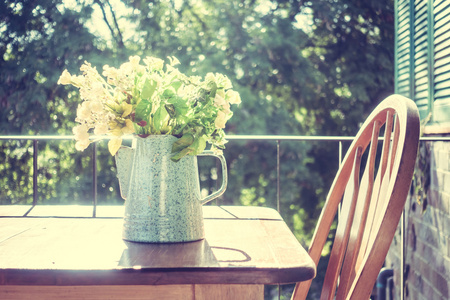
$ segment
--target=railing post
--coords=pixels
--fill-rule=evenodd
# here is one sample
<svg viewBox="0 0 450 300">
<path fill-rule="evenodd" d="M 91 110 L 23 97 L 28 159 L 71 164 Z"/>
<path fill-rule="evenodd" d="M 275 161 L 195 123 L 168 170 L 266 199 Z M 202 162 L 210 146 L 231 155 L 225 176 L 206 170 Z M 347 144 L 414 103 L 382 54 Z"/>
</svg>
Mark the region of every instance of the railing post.
<svg viewBox="0 0 450 300">
<path fill-rule="evenodd" d="M 342 159 L 343 151 L 343 143 L 341 139 L 339 142 L 339 152 L 338 150 L 339 168 L 340 168 L 342 163 L 343 157 Z M 341 209 L 341 201 L 338 205 L 338 218 L 339 220 Z"/>
<path fill-rule="evenodd" d="M 279 214 L 280 212 L 280 206 L 281 208 L 280 201 L 280 196 L 281 192 L 280 183 L 280 146 L 281 142 L 278 138 L 277 143 L 277 210 Z M 278 300 L 282 299 L 281 298 L 281 286 L 282 285 L 278 284 Z"/>
<path fill-rule="evenodd" d="M 31 208 L 22 216 L 26 217 L 31 212 L 36 205 L 38 200 L 38 187 L 37 189 L 38 182 L 37 177 L 38 179 L 38 166 L 37 162 L 38 156 L 38 141 L 37 139 L 33 139 L 33 173 L 32 177 L 33 195 L 33 200 Z"/>
<path fill-rule="evenodd" d="M 219 168 L 220 170 L 222 169 L 221 166 L 220 161 L 217 159 L 215 159 L 215 164 L 217 172 L 218 172 Z M 218 177 L 217 178 L 215 182 L 215 187 L 216 191 L 219 190 L 220 186 L 220 183 Z M 222 195 L 216 198 L 216 205 L 219 206 L 220 206 L 220 201 L 223 196 Z M 221 176 L 225 176 L 225 174 L 221 174 Z"/>
<path fill-rule="evenodd" d="M 404 298 L 404 287 L 405 283 L 404 282 L 405 262 L 405 254 L 404 256 L 405 248 L 404 244 L 405 240 L 404 241 L 405 237 L 404 233 L 405 227 L 405 209 L 403 209 L 403 211 L 401 215 L 400 224 L 400 275 L 400 299 L 403 300 Z"/>
<path fill-rule="evenodd" d="M 93 189 L 92 193 L 93 193 L 93 215 L 94 219 L 96 216 L 97 196 L 97 142 L 93 142 L 93 155 L 92 159 L 93 163 L 93 178 L 92 183 L 93 181 Z"/>
<path fill-rule="evenodd" d="M 280 145 L 281 141 L 279 140 L 277 140 L 277 210 L 280 214 L 280 192 L 281 194 L 280 185 Z"/>
<path fill-rule="evenodd" d="M 38 183 L 38 162 L 37 164 L 38 156 L 38 142 L 35 138 L 33 141 L 33 207 L 37 204 L 38 198 L 38 187 L 37 189 Z"/>
</svg>

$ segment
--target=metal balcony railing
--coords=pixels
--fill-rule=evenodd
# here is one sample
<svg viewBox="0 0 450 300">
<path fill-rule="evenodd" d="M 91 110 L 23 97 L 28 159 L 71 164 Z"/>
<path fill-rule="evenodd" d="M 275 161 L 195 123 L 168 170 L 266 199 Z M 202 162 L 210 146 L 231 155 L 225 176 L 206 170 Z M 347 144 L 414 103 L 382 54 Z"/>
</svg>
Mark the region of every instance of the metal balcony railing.
<svg viewBox="0 0 450 300">
<path fill-rule="evenodd" d="M 281 189 L 280 174 L 280 167 L 282 162 L 280 160 L 280 148 L 282 143 L 290 141 L 297 142 L 334 142 L 339 144 L 339 152 L 337 160 L 342 161 L 343 151 L 343 142 L 351 142 L 354 137 L 334 136 L 298 136 L 276 135 L 230 135 L 226 137 L 229 142 L 238 141 L 272 141 L 275 143 L 277 151 L 276 162 L 276 193 L 277 197 L 276 201 L 277 205 L 277 210 L 280 211 L 280 193 Z M 7 135 L 5 136 L 0 136 L 0 141 L 14 141 L 12 140 L 32 141 L 33 149 L 33 169 L 32 174 L 33 198 L 31 211 L 38 201 L 38 141 L 55 141 L 72 140 L 75 138 L 71 135 L 59 136 L 45 136 Z M 93 185 L 92 196 L 92 202 L 93 208 L 92 217 L 96 217 L 97 197 L 97 142 L 93 142 L 92 145 L 93 149 L 92 154 L 92 181 Z M 450 137 L 422 137 L 419 141 L 450 141 Z"/>
<path fill-rule="evenodd" d="M 238 141 L 272 141 L 275 143 L 277 151 L 276 164 L 276 170 L 277 178 L 276 182 L 277 190 L 277 197 L 276 201 L 277 205 L 277 210 L 280 211 L 280 191 L 281 187 L 280 176 L 280 168 L 281 164 L 280 157 L 280 148 L 282 142 L 293 141 L 302 142 L 300 141 L 319 142 L 335 142 L 339 143 L 339 161 L 342 157 L 342 143 L 346 141 L 352 141 L 354 137 L 332 136 L 290 136 L 268 135 L 230 135 L 226 137 L 229 142 Z M 38 144 L 39 141 L 55 141 L 72 140 L 75 138 L 69 135 L 65 136 L 36 136 L 13 135 L 9 136 L 0 136 L 0 140 L 19 140 L 32 141 L 33 145 L 33 170 L 32 174 L 33 190 L 33 196 L 32 207 L 28 213 L 31 211 L 38 201 L 38 153 L 39 155 Z M 96 217 L 97 195 L 97 142 L 93 142 L 92 145 L 93 149 L 92 154 L 92 180 L 93 184 L 92 197 L 93 212 L 91 217 Z"/>
<path fill-rule="evenodd" d="M 327 142 L 338 143 L 339 151 L 337 159 L 341 162 L 343 154 L 343 143 L 352 141 L 354 137 L 332 136 L 295 136 L 273 135 L 229 135 L 226 139 L 231 142 L 242 141 L 254 141 L 273 142 L 276 147 L 276 200 L 277 210 L 280 211 L 280 194 L 282 184 L 280 181 L 281 151 L 282 143 L 287 142 Z M 31 207 L 23 217 L 26 217 L 36 205 L 38 201 L 38 150 L 38 141 L 55 141 L 72 140 L 74 136 L 0 136 L 0 141 L 12 141 L 16 140 L 25 141 L 32 141 L 33 157 L 32 179 L 33 193 L 33 199 Z M 97 142 L 93 142 L 92 149 L 92 189 L 92 217 L 96 218 L 97 200 Z M 400 268 L 404 269 L 403 265 L 405 252 L 404 241 L 404 234 L 405 224 L 403 216 L 400 223 L 401 228 L 400 231 L 400 258 L 401 264 Z M 441 141 L 450 142 L 450 137 L 421 137 L 420 142 L 428 142 Z M 401 290 L 403 290 L 403 280 L 401 280 Z"/>
</svg>

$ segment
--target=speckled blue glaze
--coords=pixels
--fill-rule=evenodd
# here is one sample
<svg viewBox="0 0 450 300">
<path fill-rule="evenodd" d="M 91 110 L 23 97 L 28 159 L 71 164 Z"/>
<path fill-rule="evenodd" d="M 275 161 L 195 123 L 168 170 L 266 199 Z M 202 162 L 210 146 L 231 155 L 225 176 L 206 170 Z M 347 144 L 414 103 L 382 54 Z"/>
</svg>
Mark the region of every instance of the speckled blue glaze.
<svg viewBox="0 0 450 300">
<path fill-rule="evenodd" d="M 176 163 L 170 160 L 172 145 L 177 138 L 169 135 L 157 135 L 144 138 L 136 137 L 131 148 L 122 146 L 116 155 L 116 162 L 122 197 L 126 200 L 123 230 L 123 239 L 130 241 L 155 243 L 168 242 L 182 242 L 198 240 L 204 238 L 204 232 L 202 210 L 202 200 L 200 194 L 197 160 L 197 156 L 186 156 Z"/>
</svg>

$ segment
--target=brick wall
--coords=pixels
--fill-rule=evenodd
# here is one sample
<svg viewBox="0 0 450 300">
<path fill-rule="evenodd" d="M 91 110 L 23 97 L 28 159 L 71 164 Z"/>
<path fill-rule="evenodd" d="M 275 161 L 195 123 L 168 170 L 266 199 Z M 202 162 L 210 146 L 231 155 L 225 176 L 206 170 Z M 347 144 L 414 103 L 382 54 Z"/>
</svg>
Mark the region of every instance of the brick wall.
<svg viewBox="0 0 450 300">
<path fill-rule="evenodd" d="M 419 300 L 445 300 L 450 299 L 450 173 L 450 142 L 421 142 L 419 159 L 416 168 L 422 170 L 415 173 L 415 178 L 412 185 L 412 194 L 405 207 L 405 241 L 404 248 L 405 270 L 404 274 L 405 286 L 404 299 Z M 400 299 L 400 234 L 398 229 L 386 261 L 386 267 L 394 268 L 394 299 Z"/>
</svg>

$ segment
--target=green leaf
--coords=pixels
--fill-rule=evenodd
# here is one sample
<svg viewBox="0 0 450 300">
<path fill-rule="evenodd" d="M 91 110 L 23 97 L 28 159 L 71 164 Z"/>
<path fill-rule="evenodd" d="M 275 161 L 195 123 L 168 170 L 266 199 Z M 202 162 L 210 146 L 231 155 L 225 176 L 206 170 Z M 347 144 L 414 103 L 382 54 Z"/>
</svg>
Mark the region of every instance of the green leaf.
<svg viewBox="0 0 450 300">
<path fill-rule="evenodd" d="M 161 130 L 167 123 L 170 117 L 164 105 L 160 105 L 156 111 L 153 117 L 153 124 L 156 131 L 161 131 Z"/>
<path fill-rule="evenodd" d="M 196 99 L 200 102 L 205 102 L 206 100 L 208 91 L 202 88 L 201 88 L 198 93 L 198 99 Z"/>
<path fill-rule="evenodd" d="M 174 108 L 176 115 L 182 117 L 186 116 L 188 112 L 189 108 L 189 107 L 184 99 L 179 97 L 174 97 L 170 99 L 169 99 L 168 103 L 172 104 Z"/>
<path fill-rule="evenodd" d="M 171 160 L 177 162 L 183 157 L 187 155 L 197 155 L 202 152 L 203 152 L 206 147 L 206 138 L 202 136 L 196 138 L 191 134 L 185 134 L 173 144 L 172 149 L 172 153 L 176 153 L 171 158 Z"/>
<path fill-rule="evenodd" d="M 189 134 L 185 134 L 174 143 L 172 147 L 172 153 L 180 152 L 182 150 L 194 143 L 194 137 L 193 135 L 188 133 Z"/>
<path fill-rule="evenodd" d="M 192 149 L 193 153 L 191 154 L 196 155 L 197 155 L 203 152 L 206 147 L 206 138 L 202 136 L 201 136 L 197 138 L 196 138 L 194 142 L 189 148 Z"/>
<path fill-rule="evenodd" d="M 137 104 L 135 114 L 135 122 L 139 122 L 145 120 L 143 121 L 148 121 L 152 108 L 152 104 L 150 101 L 143 99 Z"/>
<path fill-rule="evenodd" d="M 170 116 L 171 118 L 175 118 L 176 112 L 175 106 L 172 104 L 165 104 L 165 108 Z"/>
<path fill-rule="evenodd" d="M 163 93 L 162 92 L 162 97 L 169 99 L 172 98 L 176 95 L 175 91 L 173 89 L 169 87 L 170 88 L 165 89 Z"/>
<path fill-rule="evenodd" d="M 181 87 L 182 83 L 181 81 L 175 81 L 171 83 L 170 86 L 174 88 L 175 91 L 179 91 L 177 90 Z"/>
<path fill-rule="evenodd" d="M 216 83 L 212 81 L 210 82 L 208 82 L 207 86 L 210 90 L 210 97 L 213 98 L 215 97 L 217 91 L 217 87 L 218 88 Z"/>
<path fill-rule="evenodd" d="M 171 158 L 172 161 L 177 162 L 182 158 L 187 155 L 189 155 L 192 151 L 192 150 L 188 148 L 184 148 L 183 150 L 177 153 L 173 156 Z"/>
<path fill-rule="evenodd" d="M 157 82 L 154 80 L 146 78 L 141 92 L 141 98 L 144 99 L 150 99 L 155 91 L 157 86 Z"/>
</svg>

